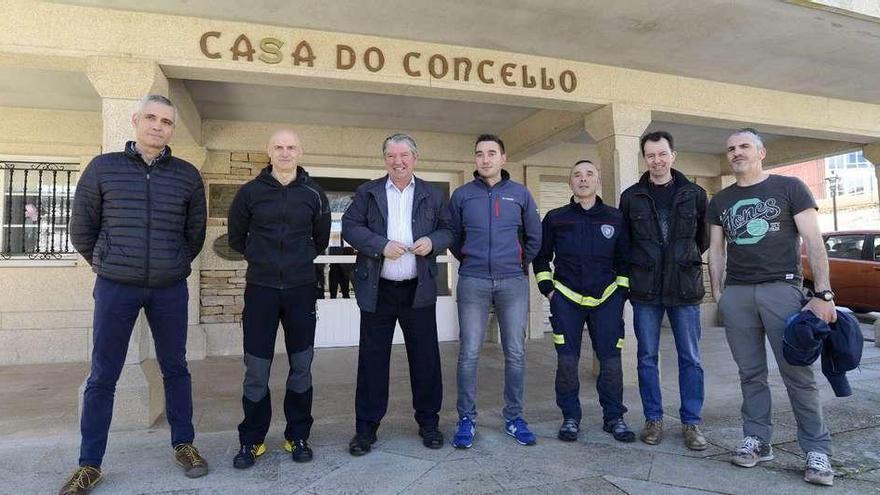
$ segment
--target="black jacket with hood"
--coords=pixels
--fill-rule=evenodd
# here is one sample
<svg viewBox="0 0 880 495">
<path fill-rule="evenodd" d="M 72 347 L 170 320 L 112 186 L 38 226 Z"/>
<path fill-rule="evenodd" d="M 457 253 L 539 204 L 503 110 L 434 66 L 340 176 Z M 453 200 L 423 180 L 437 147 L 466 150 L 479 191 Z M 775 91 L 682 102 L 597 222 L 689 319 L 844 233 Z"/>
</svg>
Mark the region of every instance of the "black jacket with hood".
<svg viewBox="0 0 880 495">
<path fill-rule="evenodd" d="M 322 189 L 302 167 L 297 167 L 295 179 L 284 187 L 272 174 L 271 164 L 262 170 L 258 176 L 241 187 L 233 200 L 228 217 L 228 243 L 231 248 L 243 254 L 248 263 L 246 277 L 247 283 L 280 289 L 284 289 L 312 284 L 316 282 L 314 259 L 327 248 L 330 234 L 331 216 L 328 199 Z"/>
</svg>

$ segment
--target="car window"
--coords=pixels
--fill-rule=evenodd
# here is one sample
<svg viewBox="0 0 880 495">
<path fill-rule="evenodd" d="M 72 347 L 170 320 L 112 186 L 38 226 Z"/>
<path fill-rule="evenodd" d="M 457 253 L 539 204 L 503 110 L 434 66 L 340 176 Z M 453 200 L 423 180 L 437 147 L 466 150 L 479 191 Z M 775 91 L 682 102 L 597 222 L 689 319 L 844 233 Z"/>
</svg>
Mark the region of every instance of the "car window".
<svg viewBox="0 0 880 495">
<path fill-rule="evenodd" d="M 876 261 L 880 261 L 880 235 L 875 235 L 874 237 L 873 256 L 873 260 Z"/>
<path fill-rule="evenodd" d="M 852 259 L 861 259 L 865 236 L 861 234 L 847 234 L 845 235 L 831 235 L 826 238 L 825 243 L 829 258 Z"/>
</svg>

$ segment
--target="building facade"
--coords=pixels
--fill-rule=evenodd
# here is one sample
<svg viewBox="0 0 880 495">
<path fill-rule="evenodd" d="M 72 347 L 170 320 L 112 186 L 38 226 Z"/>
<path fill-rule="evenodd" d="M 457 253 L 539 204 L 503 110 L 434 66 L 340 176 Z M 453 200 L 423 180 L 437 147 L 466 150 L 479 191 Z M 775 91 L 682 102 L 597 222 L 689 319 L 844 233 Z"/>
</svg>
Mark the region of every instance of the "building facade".
<svg viewBox="0 0 880 495">
<path fill-rule="evenodd" d="M 666 129 L 677 137 L 678 167 L 712 194 L 731 182 L 722 145 L 730 130 L 750 124 L 765 133 L 770 167 L 857 150 L 874 163 L 880 163 L 880 97 L 870 88 L 830 88 L 822 95 L 772 73 L 766 85 L 737 80 L 737 73 L 710 77 L 713 61 L 651 65 L 645 46 L 670 17 L 693 15 L 686 2 L 670 2 L 670 11 L 656 21 L 633 21 L 627 9 L 652 7 L 642 0 L 596 12 L 547 5 L 546 21 L 525 2 L 514 2 L 530 19 L 517 16 L 517 8 L 453 6 L 437 14 L 429 2 L 415 2 L 411 12 L 388 7 L 364 14 L 348 1 L 326 11 L 297 13 L 294 1 L 289 16 L 225 1 L 215 5 L 156 2 L 152 12 L 140 12 L 136 2 L 51 2 L 3 0 L 0 24 L 0 318 L 0 365 L 89 360 L 93 273 L 71 249 L 66 232 L 70 203 L 79 172 L 97 153 L 120 150 L 132 134 L 130 118 L 137 101 L 148 92 L 168 95 L 181 108 L 172 152 L 196 165 L 205 180 L 209 206 L 208 239 L 190 278 L 189 358 L 241 354 L 241 317 L 244 265 L 224 244 L 226 209 L 237 187 L 254 176 L 266 164 L 265 143 L 273 129 L 291 126 L 300 132 L 305 150 L 302 165 L 324 186 L 333 201 L 333 247 L 315 261 L 325 282 L 318 308 L 317 346 L 357 345 L 358 313 L 354 299 L 330 296 L 330 272 L 353 261 L 338 236 L 340 216 L 357 184 L 384 174 L 379 145 L 387 134 L 402 130 L 416 137 L 422 154 L 416 173 L 448 193 L 472 177 L 474 136 L 484 132 L 498 133 L 507 143 L 510 175 L 529 186 L 543 213 L 568 201 L 567 168 L 577 159 L 589 158 L 602 166 L 603 198 L 609 204 L 644 171 L 637 141 L 646 130 Z M 158 377 L 146 322 L 138 323 L 124 375 L 153 411 Z M 455 297 L 456 261 L 442 256 L 438 314 L 441 340 L 456 339 Z M 591 18 L 594 14 L 622 19 L 613 33 L 581 34 L 555 28 L 554 22 Z M 529 336 L 539 339 L 547 329 L 543 298 L 532 288 Z M 796 21 L 816 14 L 800 5 L 761 6 L 762 2 L 747 2 L 732 9 L 776 9 Z M 466 24 L 473 16 L 510 22 L 510 29 L 492 28 L 484 41 Z M 689 43 L 687 29 L 668 28 L 682 48 Z M 633 40 L 603 49 L 599 35 Z M 592 50 L 587 57 L 558 47 L 579 43 Z M 707 43 L 706 50 L 726 50 L 723 40 Z M 880 57 L 864 56 L 863 63 L 876 65 Z M 759 51 L 743 44 L 746 59 Z M 872 24 L 870 20 L 850 18 L 845 22 Z M 462 40 L 448 43 L 443 32 Z M 386 35 L 384 19 L 394 26 Z"/>
</svg>

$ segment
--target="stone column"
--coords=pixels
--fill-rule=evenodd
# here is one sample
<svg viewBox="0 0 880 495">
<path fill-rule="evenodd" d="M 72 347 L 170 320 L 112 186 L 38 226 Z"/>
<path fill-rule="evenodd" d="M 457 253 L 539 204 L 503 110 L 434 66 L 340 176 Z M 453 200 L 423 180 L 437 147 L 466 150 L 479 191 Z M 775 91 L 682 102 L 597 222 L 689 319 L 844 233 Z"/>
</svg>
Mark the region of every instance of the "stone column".
<svg viewBox="0 0 880 495">
<path fill-rule="evenodd" d="M 602 185 L 602 199 L 607 205 L 616 206 L 621 192 L 628 187 L 638 181 L 640 174 L 640 157 L 639 140 L 651 121 L 651 109 L 625 104 L 614 103 L 605 106 L 585 116 L 585 130 L 596 142 L 600 162 Z"/>
<path fill-rule="evenodd" d="M 125 142 L 133 138 L 132 115 L 135 111 L 138 100 L 149 93 L 168 94 L 168 82 L 158 65 L 154 61 L 119 58 L 94 57 L 88 60 L 87 76 L 98 94 L 102 99 L 102 116 L 103 122 L 102 153 L 124 150 Z M 151 341 L 145 316 L 142 312 L 137 319 L 121 376 L 117 385 L 111 429 L 117 430 L 147 428 L 157 419 L 164 409 L 164 392 L 162 378 L 156 362 L 150 356 Z M 78 411 L 82 411 L 82 402 Z"/>
<path fill-rule="evenodd" d="M 878 198 L 878 208 L 880 208 L 880 142 L 863 146 L 863 153 L 866 159 L 874 165 L 877 184 Z M 880 346 L 880 342 L 876 345 Z"/>
<path fill-rule="evenodd" d="M 651 121 L 651 111 L 647 108 L 626 104 L 612 103 L 585 116 L 585 130 L 596 141 L 601 173 L 602 201 L 611 206 L 617 206 L 622 191 L 639 180 L 641 155 L 639 141 Z M 628 384 L 637 384 L 637 343 L 633 329 L 632 307 L 628 302 L 624 309 L 624 316 L 626 332 L 624 346 L 622 352 L 622 364 L 624 372 L 624 382 Z M 593 359 L 593 375 L 598 374 L 598 359 Z"/>
</svg>

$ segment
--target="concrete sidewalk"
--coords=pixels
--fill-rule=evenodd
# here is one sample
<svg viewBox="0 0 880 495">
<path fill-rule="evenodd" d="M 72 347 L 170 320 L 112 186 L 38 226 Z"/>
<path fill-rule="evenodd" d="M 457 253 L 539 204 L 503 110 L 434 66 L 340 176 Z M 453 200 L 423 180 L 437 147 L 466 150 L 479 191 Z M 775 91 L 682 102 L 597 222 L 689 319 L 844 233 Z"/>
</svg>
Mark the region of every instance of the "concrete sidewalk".
<svg viewBox="0 0 880 495">
<path fill-rule="evenodd" d="M 845 399 L 834 398 L 828 384 L 817 370 L 827 420 L 834 437 L 836 484 L 830 489 L 808 485 L 801 480 L 804 460 L 796 442 L 796 424 L 777 371 L 771 371 L 775 428 L 775 460 L 751 469 L 736 468 L 726 460 L 741 438 L 739 382 L 721 327 L 705 327 L 702 345 L 706 390 L 703 427 L 711 445 L 705 452 L 690 452 L 683 446 L 678 420 L 677 368 L 671 335 L 663 334 L 661 363 L 666 407 L 666 439 L 658 446 L 619 443 L 603 432 L 593 379 L 588 374 L 589 358 L 583 364 L 581 397 L 585 408 L 580 441 L 570 445 L 554 438 L 561 419 L 553 393 L 555 354 L 549 339 L 529 342 L 527 353 L 526 417 L 539 437 L 537 446 L 522 447 L 502 432 L 501 404 L 503 357 L 497 344 L 486 344 L 481 361 L 478 430 L 473 449 L 458 451 L 448 445 L 437 451 L 422 447 L 413 418 L 404 347 L 394 346 L 390 410 L 379 431 L 379 441 L 373 453 L 358 459 L 347 454 L 347 443 L 353 432 L 353 403 L 357 348 L 317 350 L 314 371 L 316 420 L 311 439 L 317 457 L 311 464 L 295 464 L 281 448 L 283 424 L 281 399 L 287 367 L 285 358 L 276 360 L 272 383 L 275 418 L 267 441 L 271 449 L 251 470 L 235 471 L 230 464 L 238 447 L 236 426 L 240 419 L 241 358 L 212 358 L 191 363 L 195 398 L 196 444 L 211 464 L 211 474 L 198 480 L 186 479 L 173 463 L 167 426 L 162 418 L 149 430 L 112 433 L 104 467 L 105 478 L 95 494 L 366 493 L 586 493 L 590 494 L 807 493 L 880 493 L 880 350 L 867 341 L 861 370 L 849 374 L 855 395 Z M 0 493 L 21 494 L 55 493 L 76 464 L 78 453 L 77 390 L 88 371 L 87 364 L 0 367 Z M 441 345 L 445 390 L 441 427 L 448 440 L 455 425 L 455 369 L 457 343 Z M 637 386 L 626 388 L 627 422 L 638 432 L 643 422 Z M 634 370 L 624 370 L 634 384 Z M 867 336 L 874 337 L 871 328 L 864 324 Z"/>
</svg>

